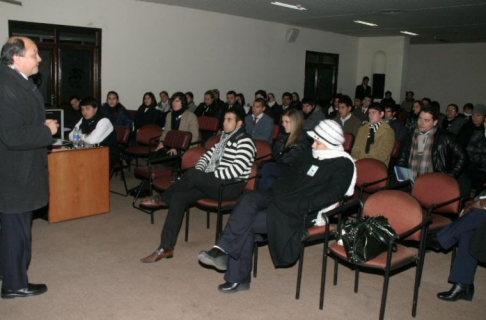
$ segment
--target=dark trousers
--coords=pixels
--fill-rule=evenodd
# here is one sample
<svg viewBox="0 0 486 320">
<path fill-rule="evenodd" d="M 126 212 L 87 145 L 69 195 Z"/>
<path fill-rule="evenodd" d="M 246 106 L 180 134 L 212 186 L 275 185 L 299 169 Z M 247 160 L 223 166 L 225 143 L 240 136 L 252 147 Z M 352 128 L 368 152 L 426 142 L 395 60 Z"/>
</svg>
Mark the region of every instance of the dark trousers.
<svg viewBox="0 0 486 320">
<path fill-rule="evenodd" d="M 32 212 L 17 214 L 8 214 L 0 213 L 1 224 L 0 235 L 0 272 L 3 276 L 2 290 L 19 290 L 28 286 L 27 270 L 31 259 L 31 245 L 32 237 L 31 232 Z"/>
<path fill-rule="evenodd" d="M 178 234 L 180 230 L 186 208 L 198 200 L 206 198 L 218 199 L 219 192 L 221 184 L 230 181 L 216 178 L 213 173 L 207 173 L 194 169 L 190 169 L 168 189 L 162 194 L 162 198 L 170 205 L 168 211 L 161 235 L 161 247 L 167 250 L 173 249 L 176 245 Z M 229 200 L 237 198 L 244 188 L 245 182 L 224 187 L 223 200 Z"/>
<path fill-rule="evenodd" d="M 449 249 L 458 244 L 457 253 L 455 257 L 450 275 L 448 281 L 452 283 L 473 284 L 478 261 L 469 254 L 469 243 L 474 232 L 482 223 L 486 221 L 486 211 L 482 210 L 473 210 L 464 216 L 456 220 L 450 225 L 438 232 L 437 237 L 441 246 L 445 249 Z"/>
<path fill-rule="evenodd" d="M 267 234 L 266 210 L 269 204 L 270 200 L 264 191 L 255 191 L 247 193 L 240 197 L 237 205 L 232 212 L 224 231 L 218 240 L 216 245 L 225 251 L 229 256 L 227 268 L 224 279 L 227 281 L 235 283 L 249 283 L 251 279 L 252 257 L 253 255 L 255 234 Z"/>
<path fill-rule="evenodd" d="M 285 165 L 281 163 L 274 162 L 270 162 L 265 164 L 259 172 L 258 187 L 256 188 L 264 190 L 269 190 L 273 185 L 275 181 L 276 180 L 281 176 L 283 168 Z"/>
</svg>

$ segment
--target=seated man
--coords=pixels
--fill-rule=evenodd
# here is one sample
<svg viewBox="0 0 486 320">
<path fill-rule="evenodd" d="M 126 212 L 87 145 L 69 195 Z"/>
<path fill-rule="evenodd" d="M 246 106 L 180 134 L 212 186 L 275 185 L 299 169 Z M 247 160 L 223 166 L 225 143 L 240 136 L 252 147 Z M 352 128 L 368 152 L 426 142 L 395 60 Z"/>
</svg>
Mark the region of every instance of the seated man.
<svg viewBox="0 0 486 320">
<path fill-rule="evenodd" d="M 464 169 L 467 162 L 467 157 L 461 146 L 457 143 L 454 135 L 437 128 L 438 120 L 438 109 L 428 106 L 423 108 L 419 114 L 417 126 L 414 132 L 403 144 L 400 154 L 395 165 L 412 169 L 414 178 L 428 172 L 440 172 L 448 174 L 457 179 Z"/>
<path fill-rule="evenodd" d="M 238 114 L 241 119 L 244 119 L 245 116 L 245 112 L 243 108 L 236 100 L 236 92 L 231 90 L 227 92 L 226 98 L 226 102 L 223 106 L 223 107 L 220 111 L 220 128 L 222 131 L 223 127 L 224 117 L 226 111 L 234 109 Z"/>
<path fill-rule="evenodd" d="M 299 112 L 304 122 L 303 129 L 306 131 L 311 130 L 321 121 L 325 119 L 325 116 L 321 109 L 317 109 L 317 106 L 315 100 L 310 98 L 304 97 L 302 101 L 302 108 Z"/>
<path fill-rule="evenodd" d="M 353 194 L 356 177 L 355 165 L 352 159 L 343 149 L 344 137 L 340 126 L 332 120 L 324 120 L 319 123 L 315 129 L 307 132 L 314 140 L 311 151 L 304 152 L 294 165 L 289 167 L 268 191 L 258 190 L 244 194 L 230 215 L 226 228 L 218 240 L 215 247 L 208 251 L 202 251 L 199 255 L 199 261 L 204 264 L 213 266 L 220 270 L 226 270 L 225 283 L 218 287 L 220 292 L 230 293 L 249 289 L 255 234 L 268 234 L 269 247 L 274 264 L 278 267 L 288 266 L 294 263 L 300 255 L 301 241 L 308 237 L 307 227 L 311 226 L 314 218 L 319 226 L 323 221 L 321 214 L 330 210 L 347 195 Z M 307 223 L 303 223 L 305 216 Z M 322 213 L 316 212 L 322 209 Z"/>
<path fill-rule="evenodd" d="M 163 193 L 143 199 L 140 203 L 141 206 L 152 208 L 163 206 L 169 206 L 167 215 L 162 232 L 160 246 L 152 253 L 140 261 L 148 263 L 159 261 L 160 259 L 173 257 L 174 249 L 181 226 L 186 207 L 200 199 L 207 198 L 217 199 L 221 184 L 237 179 L 245 179 L 249 177 L 256 151 L 253 142 L 242 127 L 242 121 L 234 110 L 228 110 L 224 118 L 224 132 L 221 136 L 220 141 L 202 156 L 194 169 L 189 170 Z M 245 183 L 238 183 L 226 187 L 224 193 L 223 200 L 235 199 L 243 190 Z"/>
<path fill-rule="evenodd" d="M 100 109 L 95 98 L 91 97 L 84 97 L 79 103 L 81 111 L 82 117 L 74 127 L 80 130 L 80 140 L 87 144 L 99 144 L 103 146 L 109 147 L 110 159 L 110 167 L 119 159 L 120 153 L 114 128 L 111 122 Z M 69 140 L 73 142 L 74 130 L 73 129 L 69 135 Z"/>
<path fill-rule="evenodd" d="M 475 201 L 465 208 L 460 218 L 454 221 L 453 223 L 441 230 L 436 234 L 431 234 L 427 240 L 427 246 L 439 250 L 448 250 L 457 245 L 457 253 L 453 262 L 448 281 L 454 285 L 448 292 L 441 292 L 437 294 L 438 298 L 445 301 L 451 301 L 464 300 L 471 301 L 474 294 L 474 277 L 476 272 L 478 261 L 486 262 L 486 252 L 484 249 L 484 244 L 486 240 L 486 192 L 483 191 L 475 200 Z"/>
<path fill-rule="evenodd" d="M 467 121 L 465 118 L 459 116 L 459 112 L 458 107 L 456 104 L 449 104 L 446 110 L 446 117 L 442 122 L 442 129 L 457 135 L 462 127 Z"/>
<path fill-rule="evenodd" d="M 369 108 L 373 102 L 373 99 L 371 95 L 365 95 L 362 101 L 362 106 L 355 109 L 354 109 L 353 113 L 360 119 L 362 123 L 365 123 L 369 121 L 368 118 L 368 114 Z"/>
<path fill-rule="evenodd" d="M 67 110 L 65 110 L 64 121 L 64 127 L 69 129 L 72 130 L 76 124 L 82 117 L 79 105 L 80 99 L 76 96 L 72 96 L 69 100 L 69 102 L 71 106 L 71 108 L 67 108 Z"/>
<path fill-rule="evenodd" d="M 385 120 L 395 132 L 395 136 L 396 140 L 402 141 L 405 139 L 406 135 L 406 131 L 404 126 L 403 123 L 399 122 L 398 121 L 395 116 L 396 114 L 395 107 L 393 106 L 385 106 Z"/>
<path fill-rule="evenodd" d="M 351 100 L 349 96 L 344 96 L 339 100 L 338 109 L 338 114 L 333 120 L 340 124 L 344 133 L 348 133 L 356 137 L 359 130 L 361 126 L 361 121 L 352 111 Z"/>
<path fill-rule="evenodd" d="M 382 105 L 378 103 L 373 103 L 368 109 L 369 124 L 362 126 L 359 130 L 354 143 L 351 154 L 354 159 L 358 160 L 366 158 L 372 158 L 382 161 L 387 166 L 388 166 L 395 141 L 395 134 L 392 128 L 383 120 L 384 114 L 384 109 Z"/>
<path fill-rule="evenodd" d="M 385 94 L 385 98 L 381 100 L 381 104 L 384 106 L 393 106 L 393 108 L 396 104 L 395 100 L 392 98 L 392 94 L 391 91 L 386 91 Z"/>
<path fill-rule="evenodd" d="M 264 113 L 267 105 L 265 99 L 261 98 L 257 98 L 253 104 L 252 111 L 252 115 L 246 116 L 245 121 L 246 132 L 250 135 L 252 139 L 257 140 L 262 140 L 266 141 L 271 144 L 274 126 L 274 122 L 271 117 Z"/>
</svg>

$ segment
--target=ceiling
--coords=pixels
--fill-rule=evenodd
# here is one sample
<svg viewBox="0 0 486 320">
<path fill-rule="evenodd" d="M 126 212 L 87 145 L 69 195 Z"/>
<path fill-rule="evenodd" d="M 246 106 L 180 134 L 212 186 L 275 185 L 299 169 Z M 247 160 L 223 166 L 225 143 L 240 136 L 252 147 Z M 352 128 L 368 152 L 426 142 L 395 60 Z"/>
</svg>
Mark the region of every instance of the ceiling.
<svg viewBox="0 0 486 320">
<path fill-rule="evenodd" d="M 278 0 L 287 4 L 300 5 L 308 10 L 300 11 L 276 6 L 269 3 L 275 0 L 139 0 L 143 1 L 184 7 L 286 24 L 292 26 L 309 28 L 358 37 L 401 36 L 400 31 L 410 31 L 420 35 L 411 37 L 411 44 L 486 42 L 486 0 L 474 0 Z M 377 28 L 354 23 L 355 19 L 378 24 Z"/>
</svg>

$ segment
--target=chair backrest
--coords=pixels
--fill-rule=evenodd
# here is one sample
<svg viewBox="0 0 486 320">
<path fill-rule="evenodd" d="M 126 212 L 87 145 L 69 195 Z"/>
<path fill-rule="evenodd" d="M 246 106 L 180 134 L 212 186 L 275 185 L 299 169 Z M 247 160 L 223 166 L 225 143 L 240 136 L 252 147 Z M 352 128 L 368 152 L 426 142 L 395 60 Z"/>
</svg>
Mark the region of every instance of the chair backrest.
<svg viewBox="0 0 486 320">
<path fill-rule="evenodd" d="M 215 117 L 201 116 L 199 117 L 198 118 L 199 130 L 204 131 L 214 132 L 216 133 L 218 131 L 219 127 L 219 119 Z"/>
<path fill-rule="evenodd" d="M 461 196 L 458 182 L 453 178 L 448 175 L 443 173 L 434 172 L 432 173 L 427 173 L 420 176 L 416 179 L 412 191 L 412 195 L 424 208 L 428 208 L 434 204 L 439 204 Z M 440 213 L 459 214 L 460 204 L 459 200 L 433 211 Z"/>
<path fill-rule="evenodd" d="M 152 125 L 147 125 L 143 126 L 138 130 L 137 135 L 137 144 L 142 145 L 149 145 L 150 143 L 150 139 L 157 137 L 160 137 L 162 133 L 162 130 L 160 126 L 151 124 Z M 152 145 L 158 143 L 158 141 L 152 141 Z"/>
<path fill-rule="evenodd" d="M 275 124 L 273 130 L 272 137 L 273 141 L 277 140 L 279 134 L 280 129 L 279 125 Z"/>
<path fill-rule="evenodd" d="M 378 160 L 369 158 L 359 159 L 361 160 L 356 161 L 357 179 L 356 183 L 356 187 L 359 188 L 364 184 L 387 178 L 388 174 L 386 166 L 382 162 Z M 387 181 L 383 181 L 383 182 L 372 185 L 365 188 L 363 192 L 370 193 L 377 191 L 377 189 L 382 188 L 386 186 Z"/>
<path fill-rule="evenodd" d="M 208 150 L 209 150 L 217 143 L 218 143 L 221 137 L 221 135 L 214 135 L 210 137 L 209 137 L 207 141 L 206 140 L 205 145 L 204 147 Z"/>
<path fill-rule="evenodd" d="M 163 142 L 165 148 L 173 148 L 175 149 L 184 151 L 188 149 L 191 142 L 192 136 L 193 135 L 189 132 L 177 130 L 170 130 L 166 135 Z"/>
<path fill-rule="evenodd" d="M 411 229 L 419 224 L 423 221 L 424 217 L 422 213 L 422 208 L 416 199 L 410 195 L 404 192 L 395 190 L 383 190 L 385 191 L 377 192 L 369 197 L 364 205 L 363 216 L 377 216 L 381 215 L 386 217 L 391 225 L 395 230 L 399 234 Z M 420 239 L 421 231 L 418 231 L 407 238 L 407 240 L 419 241 Z"/>
<path fill-rule="evenodd" d="M 343 146 L 344 150 L 348 153 L 350 153 L 354 144 L 355 136 L 349 133 L 344 133 L 344 136 L 345 140 Z"/>
<path fill-rule="evenodd" d="M 257 178 L 253 178 L 253 179 L 248 180 L 243 191 L 245 192 L 255 190 L 256 186 Z M 249 176 L 250 178 L 255 177 L 258 173 L 258 168 L 256 164 L 254 163 L 251 168 L 250 176 Z"/>
<path fill-rule="evenodd" d="M 195 147 L 188 150 L 183 154 L 181 164 L 181 170 L 184 171 L 191 168 L 195 167 L 198 161 L 201 157 L 206 151 L 207 150 L 203 147 L 198 146 L 200 147 Z"/>
<path fill-rule="evenodd" d="M 402 142 L 398 140 L 395 140 L 395 143 L 391 153 L 391 158 L 395 159 L 398 158 L 399 154 L 402 144 Z"/>
<path fill-rule="evenodd" d="M 270 144 L 266 141 L 262 140 L 253 140 L 254 144 L 255 144 L 256 150 L 255 162 L 257 163 L 258 167 L 261 167 L 263 164 L 265 162 L 272 159 L 272 152 Z"/>
<path fill-rule="evenodd" d="M 116 125 L 114 126 L 116 137 L 117 143 L 124 146 L 127 146 L 129 139 L 131 130 L 132 129 L 126 126 Z"/>
</svg>

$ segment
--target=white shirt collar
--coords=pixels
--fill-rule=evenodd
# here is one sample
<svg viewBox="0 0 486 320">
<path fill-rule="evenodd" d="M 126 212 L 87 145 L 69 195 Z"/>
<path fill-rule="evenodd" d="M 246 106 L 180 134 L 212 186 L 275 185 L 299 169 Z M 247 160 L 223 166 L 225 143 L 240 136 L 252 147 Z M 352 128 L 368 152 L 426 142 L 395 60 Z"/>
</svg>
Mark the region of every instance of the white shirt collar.
<svg viewBox="0 0 486 320">
<path fill-rule="evenodd" d="M 341 118 L 341 121 L 344 122 L 348 120 L 352 115 L 352 113 L 349 113 L 347 117 L 345 118 Z"/>
<path fill-rule="evenodd" d="M 11 69 L 16 71 L 20 74 L 27 80 L 28 80 L 28 77 L 12 65 L 9 65 L 9 66 Z"/>
</svg>

